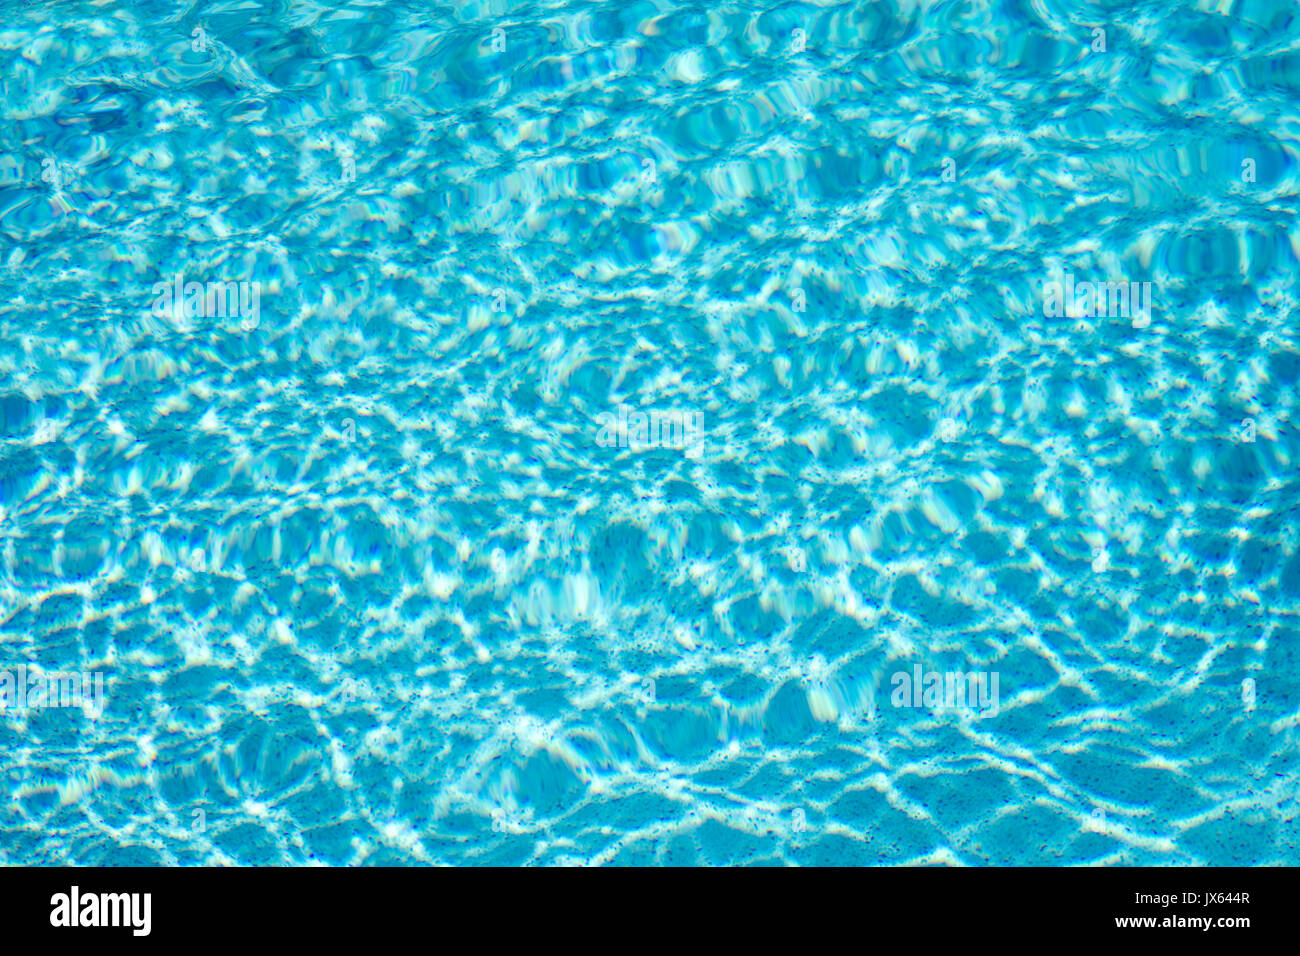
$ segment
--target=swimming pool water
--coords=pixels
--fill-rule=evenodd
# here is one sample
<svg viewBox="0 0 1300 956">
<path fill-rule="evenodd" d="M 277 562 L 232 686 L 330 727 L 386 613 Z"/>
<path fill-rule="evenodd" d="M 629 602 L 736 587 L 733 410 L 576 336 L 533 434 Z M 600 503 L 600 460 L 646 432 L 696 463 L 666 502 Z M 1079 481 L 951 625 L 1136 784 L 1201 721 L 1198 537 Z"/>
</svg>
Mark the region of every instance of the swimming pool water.
<svg viewBox="0 0 1300 956">
<path fill-rule="evenodd" d="M 1295 864 L 1300 861 L 1300 481 L 1297 186 L 1300 181 L 1300 9 L 1293 2 L 1097 3 L 371 2 L 7 3 L 0 24 L 0 668 L 13 682 L 0 718 L 0 862 L 51 864 Z M 103 710 L 16 697 L 23 675 L 102 675 Z"/>
</svg>

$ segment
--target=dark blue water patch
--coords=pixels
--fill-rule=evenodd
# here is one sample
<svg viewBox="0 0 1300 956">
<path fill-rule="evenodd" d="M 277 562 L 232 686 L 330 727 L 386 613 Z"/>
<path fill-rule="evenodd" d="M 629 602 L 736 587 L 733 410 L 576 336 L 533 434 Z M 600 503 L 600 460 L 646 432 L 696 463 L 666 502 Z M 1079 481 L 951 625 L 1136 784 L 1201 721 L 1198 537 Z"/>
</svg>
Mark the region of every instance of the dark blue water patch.
<svg viewBox="0 0 1300 956">
<path fill-rule="evenodd" d="M 1182 834 L 1181 841 L 1189 852 L 1197 854 L 1203 859 L 1224 860 L 1223 866 L 1249 866 L 1249 861 L 1267 855 L 1279 838 L 1277 821 L 1259 810 L 1249 810 L 1208 820 Z"/>
<path fill-rule="evenodd" d="M 731 606 L 730 617 L 738 631 L 743 635 L 745 640 L 762 641 L 769 640 L 785 632 L 787 621 L 775 607 L 764 609 L 758 594 L 750 594 L 739 598 Z"/>
<path fill-rule="evenodd" d="M 248 865 L 261 866 L 271 866 L 280 864 L 284 861 L 276 840 L 265 826 L 250 822 L 245 823 L 241 822 L 229 827 L 215 827 L 210 830 L 208 836 L 213 846 L 226 855 L 248 861 Z"/>
<path fill-rule="evenodd" d="M 584 785 L 569 766 L 548 752 L 540 751 L 515 764 L 514 771 L 519 801 L 523 806 L 532 807 L 536 813 L 549 814 L 568 804 L 584 790 Z"/>
<path fill-rule="evenodd" d="M 828 608 L 821 608 L 810 615 L 796 619 L 793 630 L 788 639 L 793 648 L 803 653 L 819 653 L 832 660 L 857 651 L 878 646 L 880 637 L 874 631 L 855 620 Z M 855 588 L 861 593 L 867 593 L 863 587 L 854 582 Z"/>
<path fill-rule="evenodd" d="M 1003 806 L 1026 804 L 1025 796 L 1010 778 L 996 770 L 954 767 L 948 772 L 929 777 L 910 774 L 901 775 L 896 784 L 898 791 L 913 802 L 926 807 L 940 827 L 946 830 L 956 830 L 968 825 L 970 821 L 994 817 Z"/>
<path fill-rule="evenodd" d="M 305 856 L 308 861 L 337 866 L 349 863 L 354 858 L 353 833 L 352 821 L 342 814 L 346 807 L 340 807 L 340 813 L 333 818 L 325 818 L 317 825 L 304 827 L 301 832 L 303 841 L 307 849 Z"/>
<path fill-rule="evenodd" d="M 762 720 L 764 740 L 772 746 L 779 746 L 806 743 L 822 732 L 822 726 L 812 715 L 804 689 L 797 682 L 788 681 L 779 688 L 768 703 Z"/>
<path fill-rule="evenodd" d="M 1300 630 L 1290 627 L 1278 627 L 1267 635 L 1267 642 L 1257 681 L 1257 694 L 1262 707 L 1266 707 L 1268 713 L 1293 713 L 1300 702 Z"/>
<path fill-rule="evenodd" d="M 10 393 L 0 397 L 0 435 L 11 438 L 27 435 L 34 430 L 36 421 L 41 415 L 41 407 L 19 393 Z"/>
<path fill-rule="evenodd" d="M 617 796 L 600 803 L 598 820 L 601 824 L 614 826 L 621 832 L 632 832 L 652 828 L 658 821 L 675 818 L 680 812 L 680 806 L 660 794 L 651 792 L 640 792 Z M 647 852 L 652 852 L 653 844 L 647 841 Z"/>
<path fill-rule="evenodd" d="M 678 867 L 697 866 L 708 861 L 701 858 L 701 852 L 693 832 L 687 834 L 676 834 L 668 838 L 664 847 L 660 848 L 657 854 L 657 864 L 668 867 Z"/>
<path fill-rule="evenodd" d="M 75 643 L 75 631 L 69 630 L 68 625 L 80 619 L 84 604 L 84 600 L 80 594 L 73 593 L 51 594 L 40 602 L 35 623 L 40 632 L 49 635 L 44 645 L 50 649 Z"/>
<path fill-rule="evenodd" d="M 945 842 L 940 831 L 931 823 L 914 819 L 903 811 L 892 806 L 884 794 L 874 789 L 852 786 L 826 809 L 827 817 L 841 823 L 851 824 L 851 829 L 865 838 L 861 853 L 874 864 L 893 863 L 923 855 Z"/>
<path fill-rule="evenodd" d="M 1076 786 L 1105 800 L 1113 800 L 1123 804 L 1147 806 L 1167 812 L 1195 814 L 1197 808 L 1204 808 L 1205 802 L 1190 782 L 1169 770 L 1135 766 L 1133 750 L 1097 743 L 1081 753 L 1058 754 L 1055 763 L 1058 770 Z"/>
<path fill-rule="evenodd" d="M 771 850 L 774 842 L 771 834 L 757 835 L 726 825 L 715 820 L 707 820 L 694 832 L 702 852 L 710 865 L 733 866 L 747 864 L 754 857 Z"/>
<path fill-rule="evenodd" d="M 1061 859 L 1068 845 L 1081 832 L 1078 820 L 1061 809 L 1037 804 L 1028 804 L 1020 811 L 991 820 L 986 827 L 981 828 L 978 836 L 962 847 L 964 853 L 974 858 L 973 862 L 986 865 L 1015 865 L 1015 861 L 1030 856 L 1041 859 Z"/>
<path fill-rule="evenodd" d="M 1261 90 L 1271 90 L 1293 95 L 1300 89 L 1300 53 L 1290 52 L 1279 52 L 1245 58 L 1240 65 L 1240 75 L 1247 84 Z"/>
<path fill-rule="evenodd" d="M 909 575 L 901 578 L 895 583 L 890 596 L 892 606 L 902 612 L 913 615 L 929 628 L 945 629 L 966 627 L 974 618 L 976 612 L 965 604 L 928 593 L 914 576 Z"/>
<path fill-rule="evenodd" d="M 1264 540 L 1252 538 L 1240 544 L 1234 564 L 1244 585 L 1254 587 L 1262 586 L 1277 570 L 1281 557 L 1275 546 Z"/>
<path fill-rule="evenodd" d="M 962 547 L 969 552 L 976 562 L 986 568 L 996 568 L 1011 555 L 1010 544 L 1006 539 L 990 531 L 977 530 L 964 533 L 959 539 Z"/>
<path fill-rule="evenodd" d="M 871 841 L 860 842 L 839 833 L 829 833 L 809 839 L 805 837 L 788 851 L 790 858 L 800 865 L 822 867 L 846 867 L 877 866 L 897 861 Z"/>
<path fill-rule="evenodd" d="M 719 721 L 718 712 L 695 705 L 670 706 L 657 702 L 649 707 L 639 729 L 647 747 L 660 759 L 684 762 L 695 762 L 704 760 L 720 746 L 718 739 Z"/>
</svg>

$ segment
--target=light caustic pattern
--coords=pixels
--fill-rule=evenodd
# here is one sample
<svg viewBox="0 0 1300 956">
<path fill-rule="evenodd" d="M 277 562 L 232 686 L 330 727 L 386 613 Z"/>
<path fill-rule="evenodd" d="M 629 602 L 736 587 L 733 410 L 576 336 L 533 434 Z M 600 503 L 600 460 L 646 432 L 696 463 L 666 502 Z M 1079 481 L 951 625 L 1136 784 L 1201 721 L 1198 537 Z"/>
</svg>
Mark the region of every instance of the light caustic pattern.
<svg viewBox="0 0 1300 956">
<path fill-rule="evenodd" d="M 0 863 L 820 864 L 1297 863 L 1297 723 L 1300 719 L 1300 436 L 1296 430 L 1300 22 L 1294 2 L 790 4 L 563 3 L 8 3 L 0 43 L 0 671 L 105 675 L 105 708 L 7 706 L 0 715 Z M 975 708 L 920 692 L 955 671 L 980 679 L 997 706 Z"/>
</svg>

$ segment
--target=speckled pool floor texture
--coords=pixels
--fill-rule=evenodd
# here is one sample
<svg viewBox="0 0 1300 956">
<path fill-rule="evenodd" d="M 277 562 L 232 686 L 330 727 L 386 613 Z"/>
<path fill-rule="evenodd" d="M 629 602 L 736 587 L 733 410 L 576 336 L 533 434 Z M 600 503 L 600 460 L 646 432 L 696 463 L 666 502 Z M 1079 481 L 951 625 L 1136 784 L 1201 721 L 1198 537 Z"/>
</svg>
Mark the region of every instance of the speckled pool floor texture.
<svg viewBox="0 0 1300 956">
<path fill-rule="evenodd" d="M 281 3 L 3 3 L 0 19 L 0 626 L 0 864 L 1297 864 L 1300 689 L 1300 482 L 1297 185 L 1300 181 L 1300 9 L 1294 2 L 1035 3 Z"/>
</svg>

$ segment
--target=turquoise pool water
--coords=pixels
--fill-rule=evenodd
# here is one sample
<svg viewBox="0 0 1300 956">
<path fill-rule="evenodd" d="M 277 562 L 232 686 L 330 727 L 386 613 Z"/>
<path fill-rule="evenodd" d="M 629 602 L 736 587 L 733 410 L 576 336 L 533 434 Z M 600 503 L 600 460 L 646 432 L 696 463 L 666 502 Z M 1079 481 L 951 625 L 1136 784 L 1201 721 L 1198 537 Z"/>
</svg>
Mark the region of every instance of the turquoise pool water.
<svg viewBox="0 0 1300 956">
<path fill-rule="evenodd" d="M 1300 861 L 1300 435 L 1297 431 L 1300 10 L 1293 2 L 974 3 L 13 3 L 0 9 L 0 576 L 0 862 L 55 864 L 1294 864 Z"/>
</svg>

